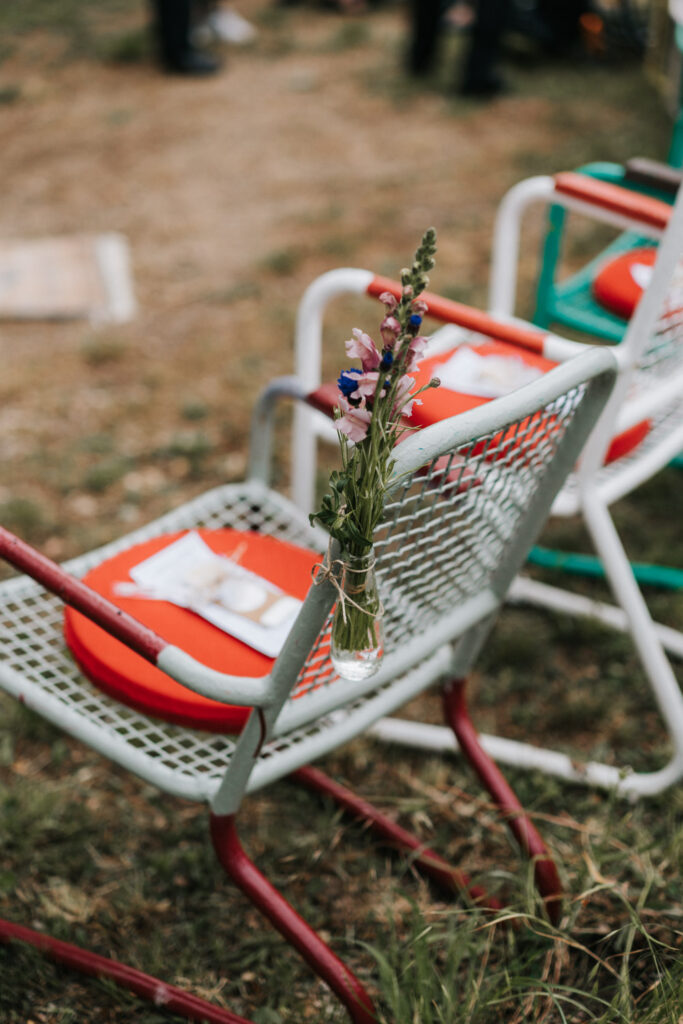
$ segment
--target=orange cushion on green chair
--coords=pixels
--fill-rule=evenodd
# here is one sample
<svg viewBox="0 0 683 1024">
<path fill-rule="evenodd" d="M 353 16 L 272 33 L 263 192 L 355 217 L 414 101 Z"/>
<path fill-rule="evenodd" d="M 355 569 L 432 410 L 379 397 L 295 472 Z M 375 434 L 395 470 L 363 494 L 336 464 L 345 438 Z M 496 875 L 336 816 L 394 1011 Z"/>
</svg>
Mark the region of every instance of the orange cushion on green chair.
<svg viewBox="0 0 683 1024">
<path fill-rule="evenodd" d="M 657 253 L 655 247 L 643 247 L 630 250 L 609 261 L 599 272 L 593 282 L 592 288 L 594 297 L 599 304 L 609 311 L 625 319 L 630 319 L 650 279 Z"/>
<path fill-rule="evenodd" d="M 67 607 L 65 611 L 65 636 L 72 653 L 86 675 L 96 686 L 127 705 L 161 719 L 190 727 L 217 732 L 239 732 L 249 714 L 250 708 L 227 705 L 204 697 L 181 685 L 75 610 Z M 156 632 L 161 637 L 178 646 L 213 669 L 234 675 L 260 677 L 269 672 L 274 660 L 255 650 L 193 612 L 168 602 L 118 594 L 115 584 L 131 582 L 130 570 L 178 539 L 182 532 L 157 537 L 129 548 L 91 570 L 84 578 L 85 583 Z M 302 600 L 310 587 L 312 567 L 320 560 L 317 554 L 269 536 L 222 529 L 196 531 L 216 554 L 229 555 L 241 546 L 240 565 L 274 584 L 290 595 Z"/>
</svg>

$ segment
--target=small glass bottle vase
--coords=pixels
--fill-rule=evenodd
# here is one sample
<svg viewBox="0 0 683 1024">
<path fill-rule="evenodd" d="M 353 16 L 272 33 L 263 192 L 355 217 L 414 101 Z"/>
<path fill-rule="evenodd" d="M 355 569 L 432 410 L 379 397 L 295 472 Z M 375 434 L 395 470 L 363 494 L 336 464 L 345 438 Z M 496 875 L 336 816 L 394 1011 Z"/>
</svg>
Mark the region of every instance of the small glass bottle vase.
<svg viewBox="0 0 683 1024">
<path fill-rule="evenodd" d="M 334 668 L 341 677 L 351 680 L 359 680 L 370 677 L 379 669 L 384 653 L 383 611 L 376 582 L 374 549 L 361 556 L 344 553 L 341 559 L 342 565 L 339 580 L 340 593 L 333 616 L 331 636 L 331 658 Z"/>
</svg>

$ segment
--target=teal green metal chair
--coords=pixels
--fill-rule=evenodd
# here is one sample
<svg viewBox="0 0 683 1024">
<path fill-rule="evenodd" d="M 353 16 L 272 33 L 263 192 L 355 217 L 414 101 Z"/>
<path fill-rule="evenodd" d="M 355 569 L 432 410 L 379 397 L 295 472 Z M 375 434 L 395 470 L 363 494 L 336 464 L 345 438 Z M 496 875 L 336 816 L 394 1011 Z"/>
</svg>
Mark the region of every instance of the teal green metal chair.
<svg viewBox="0 0 683 1024">
<path fill-rule="evenodd" d="M 612 343 L 620 343 L 626 330 L 627 320 L 601 305 L 594 295 L 594 283 L 597 275 L 610 261 L 631 250 L 652 246 L 653 241 L 637 231 L 625 231 L 618 234 L 610 244 L 600 250 L 579 270 L 563 279 L 559 276 L 567 233 L 568 211 L 562 206 L 553 204 L 548 211 L 535 292 L 535 306 L 531 320 L 537 325 L 546 328 L 560 326 Z M 581 173 L 597 180 L 621 186 L 669 203 L 674 201 L 681 175 L 671 166 L 640 158 L 622 165 L 611 163 L 591 163 L 579 169 Z M 677 148 L 683 163 L 683 118 L 682 114 Z"/>
<path fill-rule="evenodd" d="M 624 317 L 616 315 L 595 299 L 593 286 L 596 276 L 610 261 L 631 250 L 652 245 L 651 241 L 636 231 L 621 232 L 607 247 L 601 249 L 580 269 L 564 278 L 560 277 L 568 224 L 567 210 L 554 204 L 547 212 L 546 226 L 541 246 L 540 262 L 535 290 L 535 305 L 531 321 L 544 328 L 555 326 L 564 331 L 571 329 L 608 342 L 617 343 L 622 340 L 628 322 Z M 666 164 L 640 158 L 621 163 L 593 162 L 579 168 L 580 173 L 672 203 L 681 179 L 678 170 L 683 167 L 683 73 L 677 84 L 676 112 Z M 683 61 L 683 24 L 677 21 L 679 8 L 671 2 L 669 6 L 674 25 L 674 44 Z"/>
</svg>

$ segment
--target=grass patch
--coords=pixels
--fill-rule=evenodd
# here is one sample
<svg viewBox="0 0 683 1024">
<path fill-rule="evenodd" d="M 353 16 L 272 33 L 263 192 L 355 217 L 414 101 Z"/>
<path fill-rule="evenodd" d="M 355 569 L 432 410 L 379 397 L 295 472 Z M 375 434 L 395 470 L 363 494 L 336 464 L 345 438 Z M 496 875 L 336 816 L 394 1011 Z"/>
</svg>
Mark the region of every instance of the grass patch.
<svg viewBox="0 0 683 1024">
<path fill-rule="evenodd" d="M 191 422 L 205 419 L 209 414 L 210 410 L 208 405 L 204 402 L 200 400 L 188 400 L 182 406 L 180 411 L 183 419 Z"/>
<path fill-rule="evenodd" d="M 64 54 L 68 57 L 91 57 L 99 51 L 102 35 L 106 33 L 111 21 L 118 22 L 122 18 L 133 16 L 139 17 L 140 5 L 131 0 L 105 0 L 97 4 L 84 4 L 76 0 L 36 0 L 26 4 L 21 0 L 8 0 L 0 6 L 0 36 L 7 40 L 33 33 L 49 34 L 61 38 L 64 43 Z"/>
<path fill-rule="evenodd" d="M 129 460 L 118 457 L 112 458 L 98 462 L 89 468 L 84 475 L 83 484 L 84 489 L 96 494 L 102 493 L 122 479 L 130 467 Z"/>
<path fill-rule="evenodd" d="M 122 362 L 126 355 L 127 349 L 126 343 L 117 338 L 104 335 L 89 338 L 82 344 L 81 354 L 84 361 L 88 366 L 98 367 Z"/>
<path fill-rule="evenodd" d="M 0 87 L 0 105 L 10 105 L 21 99 L 22 93 L 21 86 L 15 83 Z"/>
<path fill-rule="evenodd" d="M 525 1021 L 676 1024 L 681 987 L 679 898 L 674 867 L 681 853 L 680 793 L 630 808 L 607 798 L 521 775 L 514 782 L 539 816 L 561 861 L 571 896 L 561 928 L 552 930 L 537 912 L 529 876 L 459 762 L 392 750 L 363 741 L 328 760 L 326 767 L 380 803 L 394 807 L 400 822 L 421 830 L 426 842 L 476 871 L 490 889 L 504 888 L 516 926 L 502 925 L 496 917 L 443 899 L 413 878 L 403 857 L 391 859 L 363 828 L 345 822 L 333 807 L 286 782 L 249 801 L 242 822 L 243 839 L 259 864 L 308 919 L 331 934 L 333 946 L 374 988 L 382 1024 L 492 1024 Z M 0 791 L 2 877 L 0 911 L 43 894 L 32 915 L 60 937 L 105 949 L 171 981 L 193 978 L 193 988 L 257 1022 L 295 1019 L 302 1012 L 335 1024 L 347 1020 L 343 1011 L 221 875 L 212 855 L 203 810 L 157 794 L 68 741 L 69 759 L 59 766 L 40 758 L 44 740 L 30 731 L 21 738 L 19 755 L 33 770 Z M 102 982 L 76 979 L 18 946 L 0 947 L 0 1009 L 37 1017 L 51 1002 L 77 1012 L 79 1021 L 161 1020 L 158 1011 Z M 81 800 L 71 776 L 88 796 Z"/>
<path fill-rule="evenodd" d="M 16 496 L 0 503 L 0 523 L 7 529 L 32 543 L 37 543 L 45 539 L 50 527 L 43 505 L 38 500 L 26 497 Z"/>
<path fill-rule="evenodd" d="M 372 41 L 372 34 L 368 23 L 360 20 L 344 22 L 330 37 L 323 47 L 323 52 L 337 53 L 367 45 Z"/>
<path fill-rule="evenodd" d="M 135 64 L 147 61 L 152 57 L 151 33 L 145 27 L 102 39 L 98 42 L 97 51 L 101 59 L 117 64 Z"/>
<path fill-rule="evenodd" d="M 298 246 L 290 246 L 273 251 L 265 256 L 262 261 L 263 268 L 272 274 L 282 277 L 288 277 L 294 274 L 297 269 L 300 265 L 304 257 L 303 251 Z"/>
<path fill-rule="evenodd" d="M 260 298 L 262 294 L 262 289 L 259 283 L 255 281 L 246 281 L 242 282 L 238 282 L 231 286 L 210 293 L 207 297 L 207 301 L 214 303 L 228 306 L 241 301 Z"/>
</svg>

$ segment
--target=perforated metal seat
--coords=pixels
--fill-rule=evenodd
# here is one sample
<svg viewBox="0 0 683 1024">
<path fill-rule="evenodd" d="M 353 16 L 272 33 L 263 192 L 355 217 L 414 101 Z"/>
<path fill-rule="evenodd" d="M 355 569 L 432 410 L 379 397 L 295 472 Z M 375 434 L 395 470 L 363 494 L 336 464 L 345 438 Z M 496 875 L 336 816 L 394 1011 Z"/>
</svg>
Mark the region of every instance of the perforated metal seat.
<svg viewBox="0 0 683 1024">
<path fill-rule="evenodd" d="M 209 800 L 217 789 L 235 747 L 235 738 L 180 727 L 143 716 L 103 693 L 83 676 L 66 646 L 63 633 L 64 602 L 27 576 L 0 583 L 0 638 L 2 687 L 55 723 L 166 791 L 187 799 Z M 217 528 L 229 526 L 239 530 L 257 530 L 303 546 L 324 549 L 327 540 L 293 506 L 257 482 L 220 487 L 205 494 L 136 531 L 64 565 L 64 569 L 79 578 L 96 565 L 135 544 L 161 534 L 200 527 Z"/>
</svg>

